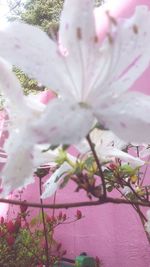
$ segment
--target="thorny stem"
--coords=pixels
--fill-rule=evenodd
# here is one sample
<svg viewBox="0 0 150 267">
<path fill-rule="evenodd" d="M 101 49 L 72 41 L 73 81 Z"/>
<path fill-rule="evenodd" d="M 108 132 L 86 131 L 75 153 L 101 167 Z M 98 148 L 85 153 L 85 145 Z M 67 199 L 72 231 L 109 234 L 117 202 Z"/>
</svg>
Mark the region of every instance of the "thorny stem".
<svg viewBox="0 0 150 267">
<path fill-rule="evenodd" d="M 39 182 L 40 198 L 41 207 L 42 217 L 44 232 L 45 242 L 45 246 L 46 262 L 46 267 L 49 267 L 50 266 L 49 255 L 48 241 L 47 236 L 47 232 L 45 219 L 44 210 L 43 201 L 41 197 L 42 193 L 42 178 L 39 177 Z"/>
<path fill-rule="evenodd" d="M 95 160 L 98 168 L 102 183 L 103 191 L 103 198 L 105 199 L 107 196 L 106 186 L 104 177 L 103 173 L 99 159 L 97 155 L 94 147 L 89 134 L 88 134 L 86 138 L 89 145 L 93 154 Z"/>
</svg>

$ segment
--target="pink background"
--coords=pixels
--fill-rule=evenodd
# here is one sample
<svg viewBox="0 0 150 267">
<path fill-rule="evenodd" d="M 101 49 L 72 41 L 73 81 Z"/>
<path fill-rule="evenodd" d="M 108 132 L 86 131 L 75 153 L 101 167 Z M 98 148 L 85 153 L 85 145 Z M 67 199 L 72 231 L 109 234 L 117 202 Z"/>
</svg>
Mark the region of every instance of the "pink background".
<svg viewBox="0 0 150 267">
<path fill-rule="evenodd" d="M 61 226 L 56 232 L 57 239 L 61 241 L 64 247 L 68 250 L 67 257 L 72 258 L 84 251 L 93 256 L 98 256 L 103 262 L 103 267 L 150 267 L 150 248 L 143 230 L 140 219 L 132 208 L 124 205 L 118 205 L 106 204 L 101 206 L 81 208 L 80 209 L 85 217 L 81 221 L 65 226 Z M 111 10 L 111 14 L 116 17 L 126 17 L 132 14 L 136 4 L 146 4 L 150 6 L 150 1 L 146 0 L 145 1 L 127 0 L 111 0 L 112 6 L 108 4 Z M 70 185 L 62 191 L 58 191 L 57 196 L 57 202 L 69 202 L 87 200 L 85 193 L 82 192 L 78 194 L 73 192 L 75 188 L 75 185 Z M 150 78 L 150 68 L 144 74 L 135 84 L 133 88 L 144 92 L 150 95 L 150 86 L 149 82 Z M 98 21 L 97 26 L 99 33 L 103 33 L 107 26 L 107 20 L 103 12 L 99 9 L 96 13 L 96 17 Z M 35 185 L 30 185 L 24 194 L 24 198 L 30 201 L 38 201 L 38 194 Z M 77 209 L 67 210 L 67 215 L 72 218 Z M 5 214 L 3 207 L 7 205 L 1 205 L 1 214 Z M 54 198 L 46 201 L 47 202 L 52 203 Z M 103 27 L 100 27 L 102 23 Z M 11 211 L 12 213 L 12 206 Z"/>
</svg>

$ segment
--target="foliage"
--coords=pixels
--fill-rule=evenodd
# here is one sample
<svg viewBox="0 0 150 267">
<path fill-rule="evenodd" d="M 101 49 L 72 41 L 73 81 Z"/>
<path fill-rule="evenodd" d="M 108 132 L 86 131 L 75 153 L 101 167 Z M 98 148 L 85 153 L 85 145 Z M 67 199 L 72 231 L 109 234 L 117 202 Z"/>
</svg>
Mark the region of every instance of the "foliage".
<svg viewBox="0 0 150 267">
<path fill-rule="evenodd" d="M 36 93 L 38 91 L 43 91 L 43 86 L 38 86 L 38 83 L 34 80 L 28 78 L 27 75 L 26 75 L 21 71 L 18 69 L 14 68 L 15 73 L 19 80 L 21 85 L 24 90 L 25 95 L 28 95 L 30 93 Z"/>
<path fill-rule="evenodd" d="M 11 220 L 5 220 L 2 216 L 0 222 L 0 266 L 7 267 L 27 267 L 42 266 L 46 264 L 45 245 L 45 241 L 42 226 L 42 213 L 30 219 L 30 213 L 26 205 L 20 205 L 20 211 L 16 216 L 16 217 Z M 69 219 L 66 214 L 60 211 L 56 216 L 50 216 L 45 213 L 47 235 L 48 239 L 49 250 L 50 260 L 50 266 L 59 261 L 67 253 L 63 248 L 61 243 L 57 242 L 54 238 L 54 231 L 57 226 L 63 224 L 67 224 Z M 76 214 L 72 222 L 73 222 L 82 218 L 81 211 L 77 210 Z"/>
<path fill-rule="evenodd" d="M 28 1 L 28 2 L 25 7 L 25 11 L 21 14 L 21 19 L 26 22 L 33 25 L 38 25 L 48 33 L 49 33 L 51 27 L 58 22 L 59 17 L 63 6 L 63 0 L 47 0 L 49 1 L 41 0 L 35 0 L 31 1 Z"/>
</svg>

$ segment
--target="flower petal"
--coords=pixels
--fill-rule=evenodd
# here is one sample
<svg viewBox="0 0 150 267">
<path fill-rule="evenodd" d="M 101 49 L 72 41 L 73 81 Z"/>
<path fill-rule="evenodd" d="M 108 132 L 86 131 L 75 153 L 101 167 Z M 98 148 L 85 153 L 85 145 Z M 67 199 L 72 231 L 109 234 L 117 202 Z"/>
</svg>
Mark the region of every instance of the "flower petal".
<svg viewBox="0 0 150 267">
<path fill-rule="evenodd" d="M 45 190 L 42 195 L 41 198 L 44 198 L 42 199 L 49 197 L 53 195 L 59 187 L 59 185 L 64 176 L 64 174 L 72 169 L 72 167 L 66 162 L 64 162 L 51 176 L 46 182 L 44 185 L 45 189 Z"/>
<path fill-rule="evenodd" d="M 32 145 L 26 141 L 21 134 L 22 133 L 15 132 L 10 136 L 6 146 L 6 151 L 8 155 L 6 164 L 3 169 L 2 172 L 2 185 L 3 191 L 2 193 L 3 197 L 8 195 L 12 190 L 23 187 L 33 182 L 34 182 L 33 175 L 34 170 L 33 163 L 32 149 Z M 24 139 L 24 144 L 23 142 Z"/>
<path fill-rule="evenodd" d="M 104 130 L 94 129 L 91 133 L 92 142 L 95 144 L 97 148 L 101 146 L 106 147 L 114 147 L 120 149 L 122 149 L 126 147 L 127 145 L 127 143 L 126 143 L 122 140 L 117 137 L 113 132 L 106 130 Z"/>
<path fill-rule="evenodd" d="M 118 25 L 117 33 L 116 34 L 115 45 L 114 49 L 118 50 L 118 52 L 114 58 L 112 64 L 112 75 L 114 82 L 112 82 L 112 88 L 116 88 L 120 91 L 125 91 L 130 88 L 133 84 L 142 74 L 146 70 L 149 65 L 150 59 L 150 30 L 149 32 L 150 24 L 150 11 L 147 6 L 137 6 L 134 14 L 131 18 L 124 21 Z"/>
<path fill-rule="evenodd" d="M 107 39 L 105 39 L 98 53 L 102 56 L 102 60 L 106 59 L 103 65 L 103 70 L 100 70 L 99 77 L 92 86 L 93 90 L 89 96 L 90 103 L 94 103 L 96 105 L 101 105 L 104 101 L 108 103 L 112 98 L 116 98 L 120 96 L 123 92 L 127 91 L 142 74 L 148 68 L 150 60 L 150 30 L 149 32 L 150 24 L 150 10 L 145 6 L 137 6 L 134 14 L 131 18 L 120 21 L 114 27 L 115 31 L 109 33 L 110 41 L 110 46 L 107 42 Z M 96 62 L 100 63 L 100 56 L 97 55 Z M 99 68 L 95 67 L 94 70 Z"/>
<path fill-rule="evenodd" d="M 65 59 L 67 67 L 69 70 L 70 75 L 74 85 L 75 97 L 79 100 L 83 100 L 85 94 L 88 89 L 89 85 L 89 79 L 91 79 L 91 68 L 93 68 L 93 63 L 95 58 L 93 58 L 95 51 L 95 45 L 97 45 L 96 31 L 95 26 L 95 21 L 93 11 L 93 2 L 95 1 L 89 0 L 65 0 L 64 6 L 61 17 L 60 29 L 59 34 L 61 44 L 67 49 L 67 53 Z"/>
<path fill-rule="evenodd" d="M 137 157 L 135 157 L 116 148 L 112 147 L 103 147 L 103 148 L 102 150 L 102 146 L 99 151 L 97 151 L 99 156 L 104 160 L 105 158 L 105 160 L 109 160 L 113 158 L 118 158 L 123 161 L 131 164 L 131 166 L 135 167 L 139 166 L 143 166 L 145 163 L 144 161 Z"/>
<path fill-rule="evenodd" d="M 45 152 L 44 151 L 48 146 L 49 148 L 49 145 L 45 146 L 47 145 L 35 145 L 33 155 L 34 153 L 34 166 L 37 167 L 38 167 L 44 164 L 51 164 L 56 165 L 55 161 L 57 156 L 58 156 L 59 153 L 58 148 L 57 148 L 53 150 L 51 150 L 51 149 Z"/>
<path fill-rule="evenodd" d="M 103 124 L 104 123 L 106 128 L 110 129 L 117 135 L 122 139 L 128 142 L 146 143 L 150 143 L 150 115 L 149 117 L 150 111 L 150 96 L 145 95 L 140 93 L 132 92 L 124 94 L 119 98 L 116 103 L 107 108 L 102 110 L 99 113 L 97 109 L 96 112 L 95 112 L 99 121 Z"/>
<path fill-rule="evenodd" d="M 74 144 L 80 141 L 84 137 L 85 137 L 91 128 L 94 120 L 91 109 L 85 108 L 73 103 L 68 101 L 64 101 L 61 99 L 53 99 L 48 105 L 44 113 L 39 120 L 33 127 L 33 134 L 37 137 L 37 142 L 48 143 L 55 145 L 61 144 Z"/>
<path fill-rule="evenodd" d="M 144 165 L 145 162 L 139 158 L 131 155 L 122 151 L 122 149 L 126 147 L 128 145 L 124 141 L 118 138 L 113 132 L 104 130 L 94 129 L 91 133 L 91 137 L 92 141 L 95 145 L 95 147 L 97 154 L 99 157 L 101 162 L 111 160 L 115 158 L 118 158 L 124 161 L 129 163 L 133 166 L 140 166 Z"/>
<path fill-rule="evenodd" d="M 9 62 L 22 70 L 31 78 L 33 78 L 40 82 L 44 85 L 58 92 L 63 92 L 64 91 L 70 94 L 72 84 L 66 71 L 66 67 L 64 63 L 63 56 L 58 52 L 58 48 L 57 44 L 48 37 L 49 36 L 37 27 L 22 23 L 16 22 L 12 22 L 3 30 L 5 31 L 0 31 L 0 56 Z"/>
<path fill-rule="evenodd" d="M 142 146 L 142 148 L 140 152 L 139 151 L 140 158 L 145 158 L 149 156 L 150 156 L 150 149 L 149 145 L 144 145 L 146 146 Z"/>
<path fill-rule="evenodd" d="M 14 106 L 14 108 L 17 107 L 17 108 L 22 110 L 23 108 L 26 109 L 25 107 L 26 107 L 24 96 L 20 86 L 19 82 L 16 77 L 14 73 L 13 75 L 12 68 L 12 67 L 1 58 L 0 59 L 0 88 L 5 96 L 10 102 L 9 104 Z M 19 102 L 18 100 L 19 98 Z"/>
</svg>

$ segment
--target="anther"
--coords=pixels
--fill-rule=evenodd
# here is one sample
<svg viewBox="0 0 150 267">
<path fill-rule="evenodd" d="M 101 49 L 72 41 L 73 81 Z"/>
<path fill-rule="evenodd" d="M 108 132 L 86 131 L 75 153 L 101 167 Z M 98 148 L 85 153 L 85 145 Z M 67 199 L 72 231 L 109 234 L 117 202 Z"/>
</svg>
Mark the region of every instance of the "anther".
<svg viewBox="0 0 150 267">
<path fill-rule="evenodd" d="M 135 34 L 139 34 L 138 33 L 139 30 L 137 25 L 133 25 L 133 30 Z"/>
<path fill-rule="evenodd" d="M 82 35 L 81 28 L 77 28 L 76 33 L 77 33 L 77 37 L 80 41 L 82 39 Z"/>
</svg>

